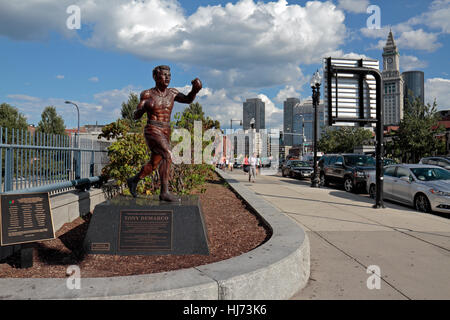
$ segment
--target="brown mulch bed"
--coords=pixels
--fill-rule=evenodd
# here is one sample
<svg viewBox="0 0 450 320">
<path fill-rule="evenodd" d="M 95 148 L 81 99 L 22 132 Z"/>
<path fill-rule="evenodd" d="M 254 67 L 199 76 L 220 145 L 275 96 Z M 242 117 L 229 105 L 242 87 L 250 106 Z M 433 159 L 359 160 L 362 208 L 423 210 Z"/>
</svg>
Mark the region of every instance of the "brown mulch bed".
<svg viewBox="0 0 450 320">
<path fill-rule="evenodd" d="M 259 246 L 270 237 L 270 233 L 256 216 L 246 208 L 245 204 L 231 191 L 219 177 L 215 177 L 201 187 L 207 189 L 203 194 L 199 191 L 193 192 L 200 197 L 209 239 L 210 255 L 160 255 L 146 256 L 142 255 L 128 256 L 89 254 L 85 255 L 82 250 L 82 243 L 88 228 L 91 214 L 66 224 L 57 232 L 54 240 L 38 242 L 33 244 L 33 267 L 26 269 L 17 268 L 20 257 L 16 254 L 0 262 L 0 278 L 66 278 L 66 270 L 69 265 L 76 265 L 80 267 L 82 277 L 105 277 L 134 275 L 164 272 L 208 264 L 240 255 Z"/>
</svg>

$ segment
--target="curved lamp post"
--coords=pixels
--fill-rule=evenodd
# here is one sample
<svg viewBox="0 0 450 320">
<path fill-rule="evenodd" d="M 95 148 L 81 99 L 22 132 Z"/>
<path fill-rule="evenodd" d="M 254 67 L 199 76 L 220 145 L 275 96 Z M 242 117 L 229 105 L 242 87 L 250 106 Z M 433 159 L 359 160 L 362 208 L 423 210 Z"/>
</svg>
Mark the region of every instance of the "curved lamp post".
<svg viewBox="0 0 450 320">
<path fill-rule="evenodd" d="M 78 179 L 81 177 L 80 167 L 81 163 L 81 152 L 77 151 L 77 155 L 74 160 L 75 164 L 75 178 Z M 65 101 L 66 104 L 71 104 L 75 106 L 77 110 L 78 122 L 76 138 L 76 147 L 78 148 L 80 147 L 79 138 L 80 128 L 80 124 L 79 109 L 78 105 L 70 101 Z"/>
<path fill-rule="evenodd" d="M 317 147 L 318 133 L 318 107 L 320 99 L 320 93 L 321 77 L 317 69 L 311 80 L 312 96 L 313 103 L 314 109 L 314 135 L 313 133 L 314 141 L 314 171 L 311 186 L 316 188 L 320 187 L 320 179 L 318 175 Z"/>
</svg>

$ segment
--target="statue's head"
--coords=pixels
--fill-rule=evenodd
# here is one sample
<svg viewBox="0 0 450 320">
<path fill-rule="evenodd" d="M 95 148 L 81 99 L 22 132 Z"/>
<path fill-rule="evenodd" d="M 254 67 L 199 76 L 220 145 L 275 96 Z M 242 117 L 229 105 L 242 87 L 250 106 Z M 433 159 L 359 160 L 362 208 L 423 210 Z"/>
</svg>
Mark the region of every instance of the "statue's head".
<svg viewBox="0 0 450 320">
<path fill-rule="evenodd" d="M 164 84 L 168 85 L 170 81 L 171 78 L 170 67 L 166 65 L 162 65 L 155 67 L 153 70 L 153 77 L 156 83 L 158 84 L 158 81 L 160 81 L 164 82 Z"/>
</svg>

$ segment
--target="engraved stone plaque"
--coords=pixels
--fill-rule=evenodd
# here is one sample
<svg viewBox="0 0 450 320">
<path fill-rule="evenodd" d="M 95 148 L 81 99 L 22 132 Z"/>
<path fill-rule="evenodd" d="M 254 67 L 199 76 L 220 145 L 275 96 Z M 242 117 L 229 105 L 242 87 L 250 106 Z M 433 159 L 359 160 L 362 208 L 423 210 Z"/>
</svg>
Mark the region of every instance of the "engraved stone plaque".
<svg viewBox="0 0 450 320">
<path fill-rule="evenodd" d="M 1 226 L 0 230 L 2 246 L 14 244 L 19 244 L 45 240 L 55 239 L 55 237 L 49 198 L 49 194 L 45 192 L 37 193 L 2 195 L 0 196 L 1 210 L 0 215 L 1 217 L 0 222 Z"/>
</svg>

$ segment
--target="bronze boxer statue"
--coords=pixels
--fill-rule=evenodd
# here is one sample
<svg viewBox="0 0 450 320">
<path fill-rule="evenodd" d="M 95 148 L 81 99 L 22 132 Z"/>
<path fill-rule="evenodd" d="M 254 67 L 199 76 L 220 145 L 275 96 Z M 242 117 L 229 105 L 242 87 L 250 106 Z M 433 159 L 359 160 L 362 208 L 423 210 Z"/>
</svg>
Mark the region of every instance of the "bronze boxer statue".
<svg viewBox="0 0 450 320">
<path fill-rule="evenodd" d="M 133 197 L 137 197 L 136 190 L 139 180 L 150 174 L 159 166 L 159 173 L 161 181 L 161 190 L 159 198 L 164 201 L 178 201 L 180 200 L 169 193 L 168 186 L 168 182 L 172 157 L 170 146 L 170 135 L 171 137 L 170 123 L 171 113 L 174 105 L 174 101 L 189 104 L 193 102 L 198 92 L 202 89 L 202 82 L 197 78 L 192 81 L 192 88 L 188 95 L 186 95 L 173 88 L 168 88 L 171 78 L 170 67 L 166 66 L 159 66 L 154 68 L 153 75 L 156 85 L 154 88 L 143 91 L 140 96 L 140 101 L 134 114 L 134 119 L 138 121 L 146 112 L 148 117 L 147 124 L 144 130 L 144 134 L 147 145 L 151 152 L 151 158 L 148 163 L 143 166 L 137 175 L 128 179 L 127 184 Z"/>
</svg>

